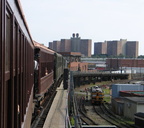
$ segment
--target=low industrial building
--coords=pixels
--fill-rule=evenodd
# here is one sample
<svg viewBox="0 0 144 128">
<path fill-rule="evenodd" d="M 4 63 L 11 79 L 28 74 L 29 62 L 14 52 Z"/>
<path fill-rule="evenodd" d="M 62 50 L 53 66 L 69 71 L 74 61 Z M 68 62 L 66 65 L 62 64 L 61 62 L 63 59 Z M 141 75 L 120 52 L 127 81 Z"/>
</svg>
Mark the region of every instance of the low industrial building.
<svg viewBox="0 0 144 128">
<path fill-rule="evenodd" d="M 144 97 L 119 97 L 121 98 L 116 98 L 112 99 L 112 107 L 113 111 L 117 114 L 133 120 L 134 120 L 134 114 L 138 112 L 144 112 Z"/>
<path fill-rule="evenodd" d="M 125 97 L 124 100 L 124 117 L 131 118 L 129 119 L 134 119 L 134 114 L 138 112 L 144 112 L 144 97 Z"/>
<path fill-rule="evenodd" d="M 113 112 L 117 114 L 118 115 L 123 116 L 124 114 L 124 103 L 123 98 L 112 98 L 112 108 Z"/>
<path fill-rule="evenodd" d="M 117 114 L 131 119 L 134 120 L 134 114 L 140 112 L 144 112 L 144 85 L 138 84 L 116 84 L 112 85 L 112 107 L 113 111 Z"/>
</svg>

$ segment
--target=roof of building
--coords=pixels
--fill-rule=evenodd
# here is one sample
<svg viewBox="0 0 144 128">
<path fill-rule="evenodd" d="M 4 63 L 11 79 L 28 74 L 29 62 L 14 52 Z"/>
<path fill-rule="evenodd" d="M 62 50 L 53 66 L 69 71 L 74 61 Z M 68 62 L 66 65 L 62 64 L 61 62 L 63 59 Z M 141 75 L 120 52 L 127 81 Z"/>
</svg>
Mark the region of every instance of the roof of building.
<svg viewBox="0 0 144 128">
<path fill-rule="evenodd" d="M 120 103 L 124 103 L 124 102 L 123 98 L 113 98 L 113 100 Z"/>
<path fill-rule="evenodd" d="M 125 97 L 125 99 L 126 99 L 133 102 L 140 104 L 144 104 L 144 97 Z"/>
<path fill-rule="evenodd" d="M 133 115 L 144 118 L 144 113 L 141 112 L 139 112 Z"/>
<path fill-rule="evenodd" d="M 119 91 L 122 92 L 135 95 L 138 96 L 144 96 L 144 91 Z"/>
</svg>

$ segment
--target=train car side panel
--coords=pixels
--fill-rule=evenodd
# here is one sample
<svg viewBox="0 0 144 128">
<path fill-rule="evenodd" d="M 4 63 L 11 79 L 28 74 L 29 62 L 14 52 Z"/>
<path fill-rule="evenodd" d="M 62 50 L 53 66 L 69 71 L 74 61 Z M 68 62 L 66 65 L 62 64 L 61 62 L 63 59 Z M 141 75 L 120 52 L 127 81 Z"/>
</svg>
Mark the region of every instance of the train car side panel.
<svg viewBox="0 0 144 128">
<path fill-rule="evenodd" d="M 5 5 L 6 7 L 5 2 L 6 1 L 0 0 L 0 128 L 3 128 L 4 124 L 4 112 L 3 114 L 4 110 L 4 103 L 3 105 L 4 101 L 4 95 L 3 97 L 4 93 L 4 85 L 3 87 L 4 83 L 4 68 L 5 70 L 4 63 L 4 56 L 5 40 L 4 41 L 5 33 L 5 27 L 4 29 L 5 23 L 5 12 L 4 14 L 5 10 Z"/>
<path fill-rule="evenodd" d="M 63 59 L 62 55 L 61 55 L 57 53 L 55 53 L 55 68 L 54 66 L 55 70 L 54 69 L 55 74 L 54 76 L 55 76 L 54 80 L 55 78 L 55 82 L 56 80 L 57 82 L 62 75 L 64 70 L 63 69 Z"/>
<path fill-rule="evenodd" d="M 21 128 L 23 123 L 21 122 L 23 122 L 28 123 L 30 128 L 30 120 L 29 122 L 25 122 L 27 113 L 26 109 L 27 110 L 30 110 L 28 104 L 30 100 L 31 93 L 33 85 L 33 55 L 34 57 L 33 50 L 33 42 L 30 37 L 29 32 L 26 31 L 26 26 L 23 21 L 22 15 L 19 14 L 18 5 L 15 5 L 16 1 L 10 1 L 2 0 L 0 6 L 2 6 L 0 14 L 1 14 L 1 33 L 0 35 L 2 38 L 0 45 L 1 45 L 0 53 L 1 51 L 0 59 L 1 61 L 0 66 L 2 69 L 0 73 L 0 80 L 1 84 L 0 85 L 1 91 L 0 96 L 1 94 L 0 107 L 0 116 L 1 114 L 0 127 L 3 128 Z M 21 23 L 17 22 L 21 19 Z M 32 114 L 32 110 L 31 112 L 29 111 L 29 114 Z M 31 118 L 31 116 L 28 117 Z"/>
<path fill-rule="evenodd" d="M 35 80 L 37 79 L 36 83 L 35 84 L 35 91 L 36 93 L 35 98 L 38 98 L 38 101 L 42 100 L 42 98 L 44 98 L 45 93 L 47 93 L 49 88 L 53 85 L 54 81 L 54 51 L 50 50 L 44 46 L 36 42 L 35 43 L 35 60 L 38 64 L 38 69 L 39 70 L 35 71 Z"/>
<path fill-rule="evenodd" d="M 54 83 L 53 78 L 53 70 L 52 72 L 48 74 L 44 77 L 41 78 L 40 82 L 42 86 L 41 85 L 40 92 L 43 94 L 48 91 L 48 90 L 53 83 Z M 48 85 L 49 85 L 49 86 L 48 87 Z"/>
<path fill-rule="evenodd" d="M 17 21 L 18 22 L 21 29 L 27 38 L 28 42 L 31 42 L 32 41 L 32 37 L 31 36 L 28 28 L 27 25 L 24 15 L 22 10 L 21 5 L 19 0 L 7 0 L 8 2 L 7 3 L 11 8 Z M 33 46 L 32 42 L 30 45 L 33 47 Z"/>
</svg>

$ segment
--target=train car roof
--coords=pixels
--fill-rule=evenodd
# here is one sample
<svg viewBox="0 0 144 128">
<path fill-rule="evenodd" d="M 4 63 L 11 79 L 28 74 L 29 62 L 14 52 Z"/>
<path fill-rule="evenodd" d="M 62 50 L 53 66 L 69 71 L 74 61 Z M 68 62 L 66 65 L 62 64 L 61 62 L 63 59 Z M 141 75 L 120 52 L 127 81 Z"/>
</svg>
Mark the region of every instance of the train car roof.
<svg viewBox="0 0 144 128">
<path fill-rule="evenodd" d="M 91 89 L 92 92 L 96 92 L 99 91 L 97 92 L 102 92 L 102 89 L 101 88 L 97 86 L 93 86 Z"/>
<path fill-rule="evenodd" d="M 56 52 L 50 49 L 42 44 L 39 43 L 35 41 L 33 41 L 34 43 L 35 48 L 38 48 L 45 52 L 51 53 L 52 54 L 56 53 Z"/>
<path fill-rule="evenodd" d="M 30 31 L 25 17 L 22 7 L 20 0 L 15 0 L 17 4 L 18 8 L 20 12 L 20 14 L 22 18 L 24 23 L 29 35 L 31 40 L 33 43 L 34 44 L 32 37 L 30 33 Z"/>
<path fill-rule="evenodd" d="M 55 55 L 58 56 L 62 56 L 62 54 L 55 52 Z"/>
</svg>

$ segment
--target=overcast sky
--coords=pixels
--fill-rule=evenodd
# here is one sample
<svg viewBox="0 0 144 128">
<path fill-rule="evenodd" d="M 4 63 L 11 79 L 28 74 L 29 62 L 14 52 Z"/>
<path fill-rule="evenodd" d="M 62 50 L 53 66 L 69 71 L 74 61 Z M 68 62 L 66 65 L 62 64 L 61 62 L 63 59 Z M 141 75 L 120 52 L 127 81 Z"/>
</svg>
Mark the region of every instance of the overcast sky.
<svg viewBox="0 0 144 128">
<path fill-rule="evenodd" d="M 48 42 L 52 42 L 54 40 L 69 39 L 72 37 L 72 33 L 79 33 L 80 39 L 91 39 L 92 43 L 97 42 L 105 42 L 103 41 L 126 39 L 129 41 L 139 41 L 139 55 L 144 55 L 144 0 L 21 0 L 22 7 L 33 39 L 40 43 L 42 43 L 48 46 Z M 93 52 L 93 46 L 92 49 Z"/>
</svg>

